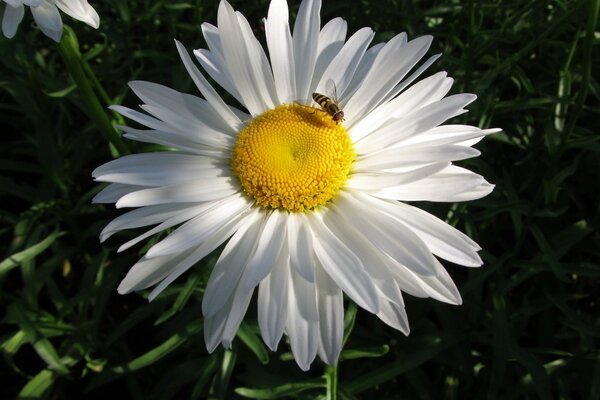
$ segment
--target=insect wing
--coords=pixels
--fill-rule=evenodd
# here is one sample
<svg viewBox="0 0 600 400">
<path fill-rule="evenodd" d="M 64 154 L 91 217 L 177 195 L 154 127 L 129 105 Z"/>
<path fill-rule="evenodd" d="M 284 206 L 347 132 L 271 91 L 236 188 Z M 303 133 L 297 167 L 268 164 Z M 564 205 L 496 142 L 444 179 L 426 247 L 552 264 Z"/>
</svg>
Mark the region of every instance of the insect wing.
<svg viewBox="0 0 600 400">
<path fill-rule="evenodd" d="M 326 82 L 325 87 L 325 95 L 329 97 L 334 103 L 338 104 L 338 99 L 337 94 L 336 85 L 333 79 L 329 78 Z"/>
</svg>

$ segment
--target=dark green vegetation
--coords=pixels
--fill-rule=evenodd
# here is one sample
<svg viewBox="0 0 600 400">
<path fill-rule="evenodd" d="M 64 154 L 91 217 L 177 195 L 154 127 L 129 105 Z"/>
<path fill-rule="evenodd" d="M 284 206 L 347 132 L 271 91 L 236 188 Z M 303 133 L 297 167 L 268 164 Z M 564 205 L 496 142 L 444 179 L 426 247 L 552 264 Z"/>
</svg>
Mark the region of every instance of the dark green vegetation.
<svg viewBox="0 0 600 400">
<path fill-rule="evenodd" d="M 338 399 L 600 399 L 599 306 L 600 260 L 600 95 L 597 21 L 599 1 L 342 1 L 326 0 L 321 14 L 324 21 L 339 15 L 348 20 L 351 32 L 365 25 L 375 28 L 379 42 L 405 30 L 412 37 L 430 33 L 436 37 L 430 54 L 444 52 L 429 73 L 445 70 L 456 79 L 453 92 L 473 92 L 480 96 L 460 122 L 505 130 L 480 142 L 481 158 L 462 163 L 497 185 L 493 194 L 479 201 L 462 204 L 422 205 L 465 231 L 483 247 L 484 267 L 476 270 L 447 265 L 464 298 L 461 307 L 405 296 L 412 332 L 407 338 L 352 305 L 347 314 L 348 338 L 338 371 Z M 114 156 L 73 79 L 78 70 L 69 74 L 58 47 L 33 27 L 28 13 L 14 40 L 0 39 L 0 298 L 1 398 L 50 399 L 104 398 L 121 393 L 135 399 L 206 398 L 314 398 L 325 393 L 325 367 L 316 361 L 308 374 L 300 372 L 283 341 L 277 354 L 267 351 L 259 338 L 253 305 L 231 351 L 220 349 L 208 356 L 204 346 L 200 305 L 203 288 L 215 257 L 206 259 L 149 304 L 143 294 L 118 295 L 115 287 L 145 248 L 116 253 L 116 248 L 131 232 L 100 246 L 97 233 L 118 213 L 111 207 L 91 205 L 89 200 L 101 188 L 90 179 L 90 171 Z M 138 104 L 125 83 L 134 79 L 153 81 L 192 93 L 197 93 L 179 60 L 172 39 L 177 38 L 190 48 L 204 47 L 198 23 L 216 21 L 217 2 L 141 1 L 104 0 L 92 2 L 102 18 L 99 32 L 65 16 L 64 21 L 75 28 L 82 56 L 106 93 L 91 83 L 103 104 Z M 232 1 L 246 16 L 262 39 L 261 19 L 266 15 L 268 1 Z M 150 150 L 135 143 L 125 143 L 131 152 Z M 295 15 L 299 1 L 289 5 Z"/>
</svg>

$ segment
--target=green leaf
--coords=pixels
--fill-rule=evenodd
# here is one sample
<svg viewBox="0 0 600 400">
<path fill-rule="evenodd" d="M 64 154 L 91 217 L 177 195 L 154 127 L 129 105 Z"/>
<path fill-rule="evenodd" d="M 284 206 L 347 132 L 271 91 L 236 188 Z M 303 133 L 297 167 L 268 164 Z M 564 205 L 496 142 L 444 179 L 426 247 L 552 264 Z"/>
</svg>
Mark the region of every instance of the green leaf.
<svg viewBox="0 0 600 400">
<path fill-rule="evenodd" d="M 38 328 L 39 322 L 39 318 L 36 320 L 32 320 L 30 316 L 20 303 L 13 303 L 8 310 L 8 314 L 10 318 L 14 319 L 21 329 L 25 332 L 27 339 L 33 346 L 37 354 L 46 362 L 50 369 L 61 374 L 68 374 L 69 370 L 68 369 L 59 356 L 54 346 L 42 333 Z"/>
<path fill-rule="evenodd" d="M 23 387 L 19 393 L 17 397 L 18 400 L 27 400 L 43 398 L 51 387 L 54 381 L 54 375 L 51 370 L 45 369 L 40 372 Z"/>
<path fill-rule="evenodd" d="M 344 332 L 342 348 L 347 341 L 354 327 L 355 321 L 356 321 L 357 307 L 355 303 L 351 302 L 348 307 L 345 314 L 344 323 Z"/>
<path fill-rule="evenodd" d="M 269 361 L 269 356 L 268 352 L 261 339 L 255 332 L 246 322 L 242 322 L 238 330 L 237 335 L 242 341 L 257 357 L 262 364 L 267 364 Z"/>
<path fill-rule="evenodd" d="M 287 396 L 291 397 L 307 390 L 327 387 L 324 379 L 316 379 L 308 381 L 286 384 L 270 388 L 260 389 L 243 388 L 243 387 L 234 389 L 236 393 L 244 397 L 255 399 L 278 399 Z"/>
<path fill-rule="evenodd" d="M 402 362 L 394 361 L 365 374 L 344 385 L 346 390 L 353 394 L 359 393 L 393 379 L 400 375 L 417 367 L 423 363 L 432 359 L 445 349 L 451 346 L 459 340 L 459 338 L 451 338 L 443 339 L 440 337 L 433 337 L 428 340 L 429 344 L 420 346 L 413 352 L 408 354 L 402 358 Z"/>
<path fill-rule="evenodd" d="M 46 238 L 24 250 L 10 256 L 1 262 L 0 263 L 0 278 L 2 278 L 7 272 L 21 264 L 36 257 L 49 247 L 51 246 L 56 239 L 65 234 L 65 232 L 61 232 L 55 231 Z"/>
<path fill-rule="evenodd" d="M 389 345 L 381 345 L 383 346 L 358 349 L 351 349 L 342 351 L 340 356 L 340 360 L 346 360 L 362 358 L 375 358 L 383 356 L 389 352 Z"/>
<path fill-rule="evenodd" d="M 187 341 L 189 337 L 199 332 L 202 328 L 202 323 L 199 321 L 195 321 L 188 325 L 183 333 L 179 333 L 172 336 L 162 343 L 151 350 L 123 365 L 114 367 L 102 373 L 92 380 L 91 384 L 85 389 L 88 391 L 96 387 L 104 385 L 126 374 L 145 368 L 154 364 L 165 357 L 169 355 Z"/>
</svg>

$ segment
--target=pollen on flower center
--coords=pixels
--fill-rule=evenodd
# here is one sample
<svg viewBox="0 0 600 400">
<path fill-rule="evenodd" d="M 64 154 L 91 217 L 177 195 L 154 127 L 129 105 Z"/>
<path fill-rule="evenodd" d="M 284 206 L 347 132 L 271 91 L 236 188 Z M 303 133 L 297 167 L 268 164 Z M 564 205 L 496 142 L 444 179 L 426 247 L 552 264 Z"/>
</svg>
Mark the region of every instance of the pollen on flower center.
<svg viewBox="0 0 600 400">
<path fill-rule="evenodd" d="M 294 212 L 309 210 L 324 204 L 334 197 L 346 182 L 355 155 L 350 138 L 342 124 L 336 124 L 330 115 L 318 109 L 292 103 L 268 111 L 252 120 L 240 133 L 233 151 L 232 166 L 234 174 L 239 178 L 245 193 L 261 207 L 274 209 L 279 208 Z"/>
</svg>

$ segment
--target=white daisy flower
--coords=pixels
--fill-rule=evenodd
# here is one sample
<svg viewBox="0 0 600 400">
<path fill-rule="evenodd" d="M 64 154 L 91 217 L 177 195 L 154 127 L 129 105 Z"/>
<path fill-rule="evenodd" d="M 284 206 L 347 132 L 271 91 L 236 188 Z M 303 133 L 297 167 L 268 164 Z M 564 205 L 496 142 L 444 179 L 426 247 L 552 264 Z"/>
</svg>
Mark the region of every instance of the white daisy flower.
<svg viewBox="0 0 600 400">
<path fill-rule="evenodd" d="M 85 23 L 97 29 L 99 26 L 99 17 L 96 11 L 89 5 L 87 0 L 1 0 L 6 3 L 2 20 L 2 30 L 5 37 L 12 38 L 15 34 L 18 26 L 22 20 L 24 15 L 24 6 L 30 7 L 32 13 L 35 21 L 44 34 L 59 43 L 62 34 L 63 26 L 61 18 L 58 9 L 59 9 L 72 17 Z"/>
<path fill-rule="evenodd" d="M 318 353 L 326 364 L 336 364 L 342 345 L 344 309 L 343 294 L 404 334 L 410 333 L 401 292 L 460 305 L 461 295 L 437 257 L 469 267 L 481 266 L 478 245 L 460 231 L 405 201 L 464 201 L 484 197 L 494 188 L 484 178 L 452 163 L 481 154 L 470 146 L 497 130 L 441 123 L 465 112 L 464 107 L 476 98 L 471 93 L 446 96 L 453 82 L 444 71 L 414 83 L 438 56 L 431 57 L 410 74 L 428 50 L 433 37 L 424 36 L 409 41 L 403 32 L 386 43 L 371 45 L 374 32 L 365 27 L 346 39 L 347 23 L 338 17 L 321 26 L 319 0 L 303 0 L 291 33 L 286 0 L 271 0 L 265 27 L 269 58 L 245 18 L 223 0 L 218 8 L 218 25 L 201 25 L 209 48 L 193 51 L 203 70 L 244 107 L 246 112 L 225 103 L 196 66 L 180 42 L 175 42 L 183 63 L 204 98 L 195 97 L 151 82 L 130 82 L 146 114 L 118 105 L 112 109 L 150 129 L 121 128 L 129 139 L 166 146 L 170 151 L 124 156 L 93 171 L 95 180 L 111 183 L 93 199 L 98 203 L 114 203 L 118 208 L 139 207 L 113 220 L 101 233 L 102 242 L 119 230 L 155 225 L 152 229 L 119 247 L 120 252 L 161 231 L 179 226 L 153 246 L 131 269 L 118 288 L 120 294 L 155 286 L 148 298 L 153 299 L 174 280 L 225 242 L 208 282 L 203 300 L 205 340 L 210 353 L 220 344 L 229 348 L 258 285 L 258 321 L 264 342 L 274 351 L 286 331 L 297 364 L 306 371 Z M 345 121 L 334 121 L 332 113 L 307 103 L 313 92 L 324 94 L 330 80 L 334 82 Z"/>
</svg>

